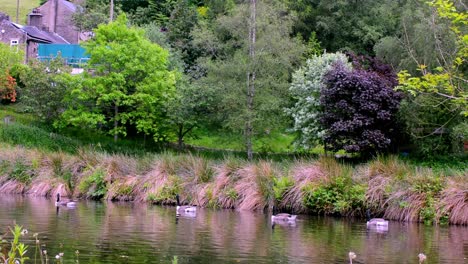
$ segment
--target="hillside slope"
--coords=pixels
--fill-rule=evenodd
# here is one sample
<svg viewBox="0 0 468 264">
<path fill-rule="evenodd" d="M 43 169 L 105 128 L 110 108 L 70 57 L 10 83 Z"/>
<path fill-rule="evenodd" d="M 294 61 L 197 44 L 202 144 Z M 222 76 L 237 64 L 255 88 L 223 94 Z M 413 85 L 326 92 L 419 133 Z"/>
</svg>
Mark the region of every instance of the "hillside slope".
<svg viewBox="0 0 468 264">
<path fill-rule="evenodd" d="M 39 6 L 39 0 L 0 0 L 0 12 L 6 13 L 10 16 L 10 20 L 14 22 L 16 21 L 16 9 L 17 1 L 19 1 L 19 15 L 18 22 L 21 24 L 26 24 L 27 20 L 27 15 L 30 11 L 31 13 L 32 8 Z"/>
</svg>

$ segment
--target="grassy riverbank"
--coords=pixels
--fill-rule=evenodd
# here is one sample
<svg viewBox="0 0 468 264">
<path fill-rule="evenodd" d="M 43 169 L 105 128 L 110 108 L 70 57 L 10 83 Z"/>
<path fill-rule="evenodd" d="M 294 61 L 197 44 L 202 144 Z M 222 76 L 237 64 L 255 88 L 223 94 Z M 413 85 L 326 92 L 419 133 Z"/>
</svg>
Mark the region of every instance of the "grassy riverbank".
<svg viewBox="0 0 468 264">
<path fill-rule="evenodd" d="M 261 210 L 274 205 L 293 212 L 349 216 L 363 216 L 366 209 L 371 209 L 374 215 L 382 215 L 386 218 L 403 221 L 416 221 L 445 224 L 468 224 L 468 206 L 467 200 L 468 184 L 466 170 L 436 170 L 414 166 L 394 156 L 376 159 L 365 164 L 351 166 L 326 157 L 315 160 L 299 160 L 281 163 L 268 161 L 247 162 L 241 159 L 227 156 L 217 160 L 186 154 L 149 154 L 137 157 L 117 154 L 111 155 L 91 150 L 80 149 L 74 154 L 62 152 L 50 152 L 3 144 L 0 148 L 0 193 L 21 193 L 33 195 L 50 196 L 58 192 L 83 198 L 117 200 L 166 204 L 174 204 L 175 193 L 180 193 L 184 203 L 195 204 L 202 207 L 229 208 L 244 210 Z"/>
</svg>

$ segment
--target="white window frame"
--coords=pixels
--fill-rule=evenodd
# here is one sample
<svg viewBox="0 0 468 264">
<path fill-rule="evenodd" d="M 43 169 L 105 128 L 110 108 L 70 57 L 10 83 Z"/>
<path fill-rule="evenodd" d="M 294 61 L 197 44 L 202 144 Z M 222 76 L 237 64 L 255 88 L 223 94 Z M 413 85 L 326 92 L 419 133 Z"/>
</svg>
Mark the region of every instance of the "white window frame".
<svg viewBox="0 0 468 264">
<path fill-rule="evenodd" d="M 11 47 L 16 46 L 20 45 L 19 44 L 19 39 L 15 38 L 16 39 L 10 39 L 10 45 Z"/>
</svg>

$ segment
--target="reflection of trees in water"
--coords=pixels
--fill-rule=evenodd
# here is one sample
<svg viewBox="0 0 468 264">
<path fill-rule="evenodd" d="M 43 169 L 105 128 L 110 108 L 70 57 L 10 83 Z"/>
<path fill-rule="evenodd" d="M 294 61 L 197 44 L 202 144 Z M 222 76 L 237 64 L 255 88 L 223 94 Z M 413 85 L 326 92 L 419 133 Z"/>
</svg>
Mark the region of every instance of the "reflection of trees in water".
<svg viewBox="0 0 468 264">
<path fill-rule="evenodd" d="M 171 259 L 175 254 L 186 259 L 190 256 L 190 262 L 203 263 L 209 260 L 213 263 L 227 261 L 251 261 L 265 263 L 292 262 L 323 263 L 346 263 L 348 251 L 356 251 L 358 262 L 365 263 L 417 263 L 417 253 L 424 252 L 428 257 L 429 263 L 463 263 L 463 258 L 467 257 L 468 227 L 434 227 L 408 223 L 404 224 L 391 222 L 387 233 L 366 230 L 365 222 L 326 217 L 310 217 L 301 216 L 295 227 L 277 225 L 275 229 L 271 229 L 269 217 L 260 213 L 249 212 L 221 211 L 199 209 L 196 218 L 179 218 L 176 225 L 175 208 L 132 204 L 81 202 L 75 210 L 60 206 L 58 213 L 52 200 L 11 196 L 0 197 L 0 225 L 5 227 L 12 224 L 14 220 L 34 232 L 42 232 L 40 238 L 52 252 L 58 253 L 58 243 L 64 243 L 66 254 L 71 257 L 76 249 L 80 250 L 83 263 L 93 259 L 110 263 L 129 263 L 144 262 L 148 263 Z"/>
</svg>

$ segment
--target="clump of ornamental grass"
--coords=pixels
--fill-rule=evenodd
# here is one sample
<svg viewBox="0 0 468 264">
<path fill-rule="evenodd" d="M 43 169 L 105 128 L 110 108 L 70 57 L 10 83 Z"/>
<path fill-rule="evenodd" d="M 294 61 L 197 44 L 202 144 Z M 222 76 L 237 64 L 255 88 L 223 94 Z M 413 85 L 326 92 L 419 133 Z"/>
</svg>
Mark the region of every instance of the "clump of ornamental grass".
<svg viewBox="0 0 468 264">
<path fill-rule="evenodd" d="M 374 215 L 378 215 L 382 214 L 385 208 L 389 194 L 388 191 L 390 186 L 392 182 L 392 179 L 385 176 L 380 175 L 372 177 L 368 181 L 368 186 L 366 191 L 365 196 L 366 203 L 368 208 L 371 209 Z"/>
<path fill-rule="evenodd" d="M 235 188 L 235 182 L 242 177 L 237 173 L 241 167 L 246 163 L 236 158 L 227 158 L 223 163 L 213 167 L 214 175 L 213 182 L 208 184 L 202 189 L 201 194 L 198 198 L 201 206 L 228 208 L 234 209 L 236 205 L 239 195 Z"/>
<path fill-rule="evenodd" d="M 179 167 L 177 170 L 178 174 L 190 181 L 194 182 L 195 184 L 200 183 L 205 183 L 209 182 L 212 178 L 214 173 L 212 168 L 212 164 L 207 159 L 190 154 L 188 155 L 183 155 L 179 162 Z"/>
<path fill-rule="evenodd" d="M 36 196 L 52 196 L 52 197 L 58 193 L 69 196 L 72 192 L 71 191 L 66 185 L 67 184 L 63 182 L 58 179 L 52 178 L 43 179 L 39 178 L 36 178 L 31 184 L 27 190 L 27 194 L 28 194 Z"/>
<path fill-rule="evenodd" d="M 352 168 L 348 165 L 343 164 L 338 162 L 335 158 L 326 156 L 324 156 L 319 158 L 316 162 L 317 166 L 318 166 L 325 176 L 322 180 L 329 180 L 333 178 L 334 177 L 347 176 L 351 174 Z"/>
<path fill-rule="evenodd" d="M 417 221 L 424 222 L 428 224 L 437 222 L 435 207 L 445 184 L 443 179 L 434 174 L 430 169 L 416 169 L 412 174 L 407 176 L 406 180 L 394 181 L 392 185 L 392 189 L 385 204 L 386 207 L 384 217 L 394 220 L 405 221 Z"/>
<path fill-rule="evenodd" d="M 167 175 L 176 175 L 177 173 L 177 169 L 179 165 L 179 156 L 177 156 L 169 152 L 165 152 L 161 154 L 160 154 L 155 157 L 155 159 L 157 163 L 157 170 L 161 173 Z"/>
<path fill-rule="evenodd" d="M 101 160 L 100 167 L 105 171 L 106 177 L 106 181 L 111 183 L 115 180 L 131 175 L 135 175 L 137 163 L 135 158 L 120 154 L 112 154 L 114 155 L 103 154 L 100 159 Z"/>
<path fill-rule="evenodd" d="M 101 160 L 100 161 L 100 156 L 98 152 L 92 149 L 84 147 L 81 147 L 77 149 L 76 154 L 77 157 L 80 161 L 84 167 L 91 168 L 95 167 L 100 164 Z"/>
<path fill-rule="evenodd" d="M 137 182 L 134 186 L 134 193 L 136 201 L 160 204 L 174 204 L 176 194 L 182 190 L 182 182 L 181 178 L 174 174 L 169 174 L 166 172 L 174 172 L 168 165 L 168 159 L 162 159 L 154 162 L 152 169 L 144 175 L 140 176 Z M 185 202 L 186 197 L 181 197 Z"/>
<path fill-rule="evenodd" d="M 286 190 L 279 205 L 280 208 L 290 207 L 294 212 L 301 213 L 308 211 L 304 205 L 305 195 L 305 191 L 311 183 L 316 182 L 325 178 L 326 176 L 318 165 L 307 162 L 302 161 L 295 164 L 291 166 L 291 173 L 294 185 L 290 189 Z"/>
<path fill-rule="evenodd" d="M 260 210 L 273 205 L 274 198 L 273 185 L 273 179 L 278 173 L 271 162 L 262 161 L 257 164 L 253 164 L 240 169 L 238 172 L 242 176 L 236 183 L 234 188 L 238 195 L 237 205 L 236 208 L 240 210 Z"/>
<path fill-rule="evenodd" d="M 134 200 L 135 195 L 134 192 L 136 189 L 135 187 L 138 183 L 138 177 L 136 176 L 132 176 L 128 175 L 130 176 L 119 178 L 109 185 L 108 190 L 105 197 L 107 200 L 130 201 Z"/>
<path fill-rule="evenodd" d="M 412 173 L 412 171 L 409 165 L 394 155 L 387 156 L 379 156 L 375 159 L 371 161 L 365 166 L 361 166 L 361 172 L 369 178 L 377 177 L 379 176 L 395 178 L 401 180 Z"/>
<path fill-rule="evenodd" d="M 463 225 L 468 225 L 468 183 L 466 179 L 466 175 L 462 175 L 461 177 L 455 177 L 452 179 L 448 180 L 447 186 L 441 193 L 440 201 L 439 206 L 437 209 L 437 215 L 440 223 L 449 223 Z"/>
</svg>

